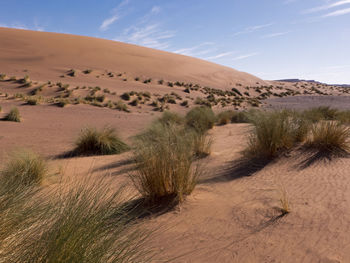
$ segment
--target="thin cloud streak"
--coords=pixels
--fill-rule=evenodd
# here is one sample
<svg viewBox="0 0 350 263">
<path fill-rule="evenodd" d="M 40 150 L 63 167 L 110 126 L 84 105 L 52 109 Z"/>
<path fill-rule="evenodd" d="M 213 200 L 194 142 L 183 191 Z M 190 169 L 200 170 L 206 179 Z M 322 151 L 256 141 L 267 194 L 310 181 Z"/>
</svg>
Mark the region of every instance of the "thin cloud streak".
<svg viewBox="0 0 350 263">
<path fill-rule="evenodd" d="M 322 17 L 326 17 L 324 18 L 328 17 L 332 17 L 339 16 L 343 15 L 348 14 L 350 13 L 350 8 L 345 8 L 347 9 L 341 9 L 327 14 Z"/>
<path fill-rule="evenodd" d="M 260 53 L 254 52 L 256 53 L 252 53 L 244 55 L 239 56 L 234 58 L 233 60 L 235 60 L 235 61 L 244 59 L 258 55 Z"/>
<path fill-rule="evenodd" d="M 113 9 L 113 16 L 112 16 L 108 18 L 103 21 L 99 28 L 101 30 L 99 31 L 104 31 L 108 30 L 110 26 L 122 17 L 122 16 L 121 12 L 123 7 L 127 5 L 130 1 L 131 0 L 124 0 L 119 4 L 117 8 Z"/>
<path fill-rule="evenodd" d="M 265 39 L 266 38 L 272 38 L 285 35 L 289 33 L 290 32 L 276 32 L 278 33 L 273 33 L 262 36 L 261 38 Z"/>
<path fill-rule="evenodd" d="M 207 60 L 212 60 L 221 58 L 225 57 L 230 56 L 235 53 L 237 52 L 233 51 L 229 51 L 231 52 L 226 52 L 218 54 L 217 55 L 205 58 Z"/>
<path fill-rule="evenodd" d="M 241 31 L 235 33 L 234 36 L 237 36 L 243 34 L 248 34 L 259 30 L 262 29 L 269 27 L 273 25 L 273 23 L 268 23 L 270 24 L 265 24 L 252 26 L 248 27 Z"/>
<path fill-rule="evenodd" d="M 330 4 L 317 7 L 305 10 L 301 13 L 305 14 L 317 12 L 321 11 L 326 10 L 337 7 L 347 4 L 350 4 L 350 0 L 342 0 Z"/>
</svg>

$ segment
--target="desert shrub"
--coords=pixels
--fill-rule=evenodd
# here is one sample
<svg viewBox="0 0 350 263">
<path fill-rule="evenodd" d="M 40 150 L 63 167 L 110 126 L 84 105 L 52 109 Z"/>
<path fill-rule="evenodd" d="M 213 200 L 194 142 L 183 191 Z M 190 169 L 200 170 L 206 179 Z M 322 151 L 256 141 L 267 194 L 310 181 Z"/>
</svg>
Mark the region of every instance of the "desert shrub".
<svg viewBox="0 0 350 263">
<path fill-rule="evenodd" d="M 117 110 L 121 111 L 130 112 L 126 104 L 121 101 L 116 101 L 118 102 L 114 102 L 114 105 Z"/>
<path fill-rule="evenodd" d="M 135 186 L 146 200 L 151 203 L 158 203 L 165 199 L 170 199 L 176 202 L 180 202 L 184 200 L 185 196 L 190 194 L 195 187 L 199 173 L 199 169 L 192 166 L 194 160 L 193 155 L 192 137 L 180 126 L 172 124 L 168 125 L 164 125 L 161 123 L 154 123 L 150 129 L 143 134 L 136 137 L 134 156 L 136 167 L 135 173 L 131 174 L 131 178 Z"/>
<path fill-rule="evenodd" d="M 0 81 L 5 80 L 7 76 L 6 74 L 0 74 Z"/>
<path fill-rule="evenodd" d="M 135 99 L 129 103 L 131 106 L 138 106 L 139 102 L 139 99 L 135 98 L 137 99 Z"/>
<path fill-rule="evenodd" d="M 83 128 L 75 143 L 76 147 L 74 152 L 79 155 L 101 155 L 118 154 L 123 152 L 127 150 L 128 146 L 117 136 L 114 129 L 109 127 L 105 127 L 100 131 L 94 128 Z"/>
<path fill-rule="evenodd" d="M 220 112 L 217 116 L 217 123 L 220 125 L 225 125 L 231 122 L 232 117 L 235 115 L 235 112 L 231 110 L 227 110 L 227 111 Z"/>
<path fill-rule="evenodd" d="M 250 114 L 252 113 L 248 112 L 237 111 L 232 115 L 231 120 L 231 122 L 234 123 L 249 123 L 250 121 Z"/>
<path fill-rule="evenodd" d="M 19 122 L 21 121 L 21 117 L 19 111 L 17 107 L 13 107 L 10 111 L 5 117 L 4 120 L 8 121 Z"/>
<path fill-rule="evenodd" d="M 62 107 L 62 108 L 66 106 L 68 103 L 69 105 L 69 100 L 61 98 L 57 100 L 56 99 L 56 104 L 58 107 Z"/>
<path fill-rule="evenodd" d="M 72 69 L 68 71 L 67 74 L 68 75 L 72 77 L 75 77 L 76 75 L 76 71 L 73 69 Z"/>
<path fill-rule="evenodd" d="M 0 113 L 2 111 L 2 107 L 0 105 Z"/>
<path fill-rule="evenodd" d="M 7 180 L 11 180 L 11 184 L 18 185 L 28 186 L 34 184 L 40 184 L 43 178 L 47 172 L 47 165 L 45 161 L 39 156 L 29 151 L 21 151 L 12 154 L 10 161 L 6 164 L 4 168 L 1 172 L 1 176 L 7 177 L 6 181 Z"/>
<path fill-rule="evenodd" d="M 189 106 L 187 105 L 189 105 L 187 100 L 185 100 L 179 104 L 182 106 L 187 107 Z"/>
<path fill-rule="evenodd" d="M 338 116 L 339 112 L 337 109 L 334 109 L 327 106 L 319 106 L 321 107 L 314 108 L 307 110 L 306 110 L 301 113 L 302 117 L 311 121 L 315 123 L 321 120 L 336 120 Z"/>
<path fill-rule="evenodd" d="M 162 115 L 157 121 L 165 125 L 170 125 L 174 124 L 181 125 L 185 123 L 184 117 L 183 117 L 176 113 L 168 111 L 164 111 Z"/>
<path fill-rule="evenodd" d="M 40 99 L 37 97 L 32 96 L 32 97 L 27 98 L 26 102 L 28 103 L 26 104 L 33 105 L 38 105 L 40 103 Z"/>
<path fill-rule="evenodd" d="M 211 108 L 205 107 L 196 107 L 189 111 L 186 116 L 186 122 L 187 126 L 192 128 L 197 132 L 202 134 L 213 127 L 215 123 L 216 119 L 215 115 Z"/>
<path fill-rule="evenodd" d="M 299 119 L 293 117 L 288 111 L 277 111 L 275 112 L 265 112 L 267 113 L 257 112 L 252 116 L 251 120 L 254 126 L 252 131 L 249 136 L 248 146 L 246 150 L 243 152 L 245 156 L 249 158 L 268 159 L 272 159 L 276 157 L 284 151 L 290 149 L 307 134 L 307 130 L 304 132 L 304 124 L 298 121 Z"/>
<path fill-rule="evenodd" d="M 87 69 L 82 72 L 85 74 L 89 74 L 93 71 L 91 69 Z"/>
<path fill-rule="evenodd" d="M 61 186 L 53 193 L 37 195 L 34 199 L 32 194 L 23 195 L 18 191 L 16 196 L 6 194 L 0 197 L 0 200 L 7 198 L 11 202 L 5 208 L 0 210 L 6 210 L 0 216 L 0 224 L 6 228 L 0 230 L 4 235 L 0 253 L 0 262 L 59 262 L 66 263 L 71 262 L 75 263 L 82 262 L 144 262 L 149 260 L 150 253 L 143 249 L 149 233 L 140 229 L 139 227 L 132 223 L 135 219 L 129 212 L 123 202 L 126 200 L 123 188 L 112 192 L 110 185 L 110 180 L 102 179 L 93 181 L 86 179 L 65 187 Z"/>
<path fill-rule="evenodd" d="M 130 100 L 130 94 L 126 92 L 122 94 L 121 97 L 122 99 L 127 101 Z"/>
<path fill-rule="evenodd" d="M 320 152 L 333 154 L 349 152 L 350 148 L 349 144 L 350 132 L 350 128 L 336 121 L 321 121 L 321 122 L 314 124 L 311 129 L 309 137 L 305 143 L 305 147 L 308 149 L 312 149 L 316 150 Z"/>
<path fill-rule="evenodd" d="M 204 133 L 204 134 L 193 131 L 189 131 L 192 135 L 192 139 L 193 151 L 194 157 L 200 159 L 200 158 L 204 158 L 211 154 L 211 150 L 212 142 L 213 142 L 211 137 L 209 137 L 207 133 Z"/>
</svg>

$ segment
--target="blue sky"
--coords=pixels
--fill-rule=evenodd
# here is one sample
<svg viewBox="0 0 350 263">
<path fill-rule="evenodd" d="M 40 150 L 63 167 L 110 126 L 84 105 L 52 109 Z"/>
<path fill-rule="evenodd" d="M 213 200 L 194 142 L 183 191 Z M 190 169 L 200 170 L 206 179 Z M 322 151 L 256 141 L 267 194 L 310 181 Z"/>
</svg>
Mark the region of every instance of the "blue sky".
<svg viewBox="0 0 350 263">
<path fill-rule="evenodd" d="M 251 73 L 265 79 L 299 78 L 312 79 L 330 83 L 350 83 L 350 0 L 146 0 L 62 0 L 58 1 L 36 0 L 1 0 L 0 26 L 84 35 L 126 42 L 205 59 L 220 64 Z"/>
</svg>

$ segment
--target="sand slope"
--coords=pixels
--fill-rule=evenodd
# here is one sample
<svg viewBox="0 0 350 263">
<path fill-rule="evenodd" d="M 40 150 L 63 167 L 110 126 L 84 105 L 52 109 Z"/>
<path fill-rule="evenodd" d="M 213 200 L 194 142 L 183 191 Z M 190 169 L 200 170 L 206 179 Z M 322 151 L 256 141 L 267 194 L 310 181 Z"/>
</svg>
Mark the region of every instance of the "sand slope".
<svg viewBox="0 0 350 263">
<path fill-rule="evenodd" d="M 133 76 L 144 76 L 152 78 L 161 78 L 172 81 L 192 82 L 217 88 L 228 88 L 238 82 L 247 85 L 254 85 L 258 82 L 264 83 L 261 79 L 246 73 L 205 61 L 185 56 L 137 46 L 108 40 L 64 34 L 42 32 L 4 28 L 0 28 L 0 70 L 8 74 L 14 74 L 21 70 L 26 69 L 30 72 L 33 79 L 43 80 L 54 79 L 58 74 L 63 73 L 71 68 L 80 69 L 92 69 L 124 72 Z"/>
</svg>

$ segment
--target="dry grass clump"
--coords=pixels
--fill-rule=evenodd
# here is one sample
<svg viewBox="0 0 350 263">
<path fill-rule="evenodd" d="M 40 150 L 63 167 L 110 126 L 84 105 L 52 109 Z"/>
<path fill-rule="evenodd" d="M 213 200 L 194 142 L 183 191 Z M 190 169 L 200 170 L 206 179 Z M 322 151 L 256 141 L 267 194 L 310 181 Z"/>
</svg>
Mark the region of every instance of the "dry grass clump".
<svg viewBox="0 0 350 263">
<path fill-rule="evenodd" d="M 28 98 L 27 97 L 26 101 L 28 105 L 36 105 L 40 104 L 40 98 L 33 96 L 32 96 Z"/>
<path fill-rule="evenodd" d="M 4 120 L 8 121 L 19 122 L 21 121 L 21 117 L 19 111 L 17 107 L 13 107 L 10 111 L 5 117 Z"/>
<path fill-rule="evenodd" d="M 322 120 L 336 120 L 338 117 L 340 112 L 336 109 L 331 108 L 327 106 L 321 106 L 319 107 L 313 108 L 306 110 L 305 110 L 302 112 L 301 113 L 302 118 L 312 121 L 314 123 L 315 123 Z"/>
<path fill-rule="evenodd" d="M 128 207 L 123 204 L 126 199 L 122 189 L 114 191 L 110 188 L 111 182 L 104 179 L 96 181 L 86 179 L 68 186 L 60 186 L 52 192 L 38 193 L 38 189 L 30 188 L 25 189 L 16 187 L 16 194 L 5 192 L 3 185 L 9 177 L 1 177 L 0 194 L 0 240 L 1 244 L 0 255 L 0 262 L 68 262 L 117 262 L 144 262 L 149 260 L 150 253 L 143 248 L 149 234 L 132 223 L 134 219 L 129 212 Z"/>
<path fill-rule="evenodd" d="M 242 153 L 249 158 L 265 159 L 269 160 L 279 156 L 283 152 L 290 149 L 305 138 L 309 127 L 304 122 L 299 119 L 294 117 L 290 112 L 284 111 L 277 111 L 275 112 L 255 113 L 251 119 L 254 127 L 249 137 L 248 146 L 246 150 Z"/>
<path fill-rule="evenodd" d="M 114 129 L 110 127 L 106 127 L 99 131 L 95 128 L 88 127 L 83 129 L 75 143 L 76 145 L 74 152 L 79 155 L 103 155 L 118 154 L 128 150 L 128 146 L 117 136 Z"/>
<path fill-rule="evenodd" d="M 205 107 L 196 107 L 189 111 L 185 117 L 187 126 L 190 127 L 200 134 L 203 134 L 210 129 L 212 129 L 216 121 L 216 118 L 214 113 L 211 108 Z"/>
<path fill-rule="evenodd" d="M 231 122 L 231 120 L 235 113 L 231 110 L 227 110 L 227 111 L 220 112 L 217 116 L 217 121 L 218 125 L 225 125 Z"/>
<path fill-rule="evenodd" d="M 36 154 L 32 152 L 28 151 L 20 151 L 12 154 L 11 159 L 5 166 L 1 172 L 1 176 L 7 177 L 7 180 L 11 180 L 11 183 L 17 185 L 23 185 L 27 186 L 35 184 L 35 185 L 39 185 L 44 177 L 47 173 L 47 166 L 46 161 Z"/>
<path fill-rule="evenodd" d="M 187 194 L 188 196 L 195 187 L 200 171 L 198 167 L 193 167 L 194 158 L 193 151 L 193 138 L 191 133 L 186 132 L 183 126 L 172 123 L 163 123 L 159 122 L 153 124 L 147 132 L 136 137 L 134 155 L 137 171 L 130 176 L 132 180 L 142 196 L 150 203 L 159 203 L 165 200 L 171 199 L 175 202 L 182 202 Z"/>
<path fill-rule="evenodd" d="M 350 135 L 350 128 L 336 121 L 322 121 L 313 125 L 310 132 L 310 135 L 305 144 L 305 147 L 309 149 L 313 149 L 323 153 L 330 154 L 336 154 L 347 153 L 350 149 L 349 141 Z"/>
</svg>

